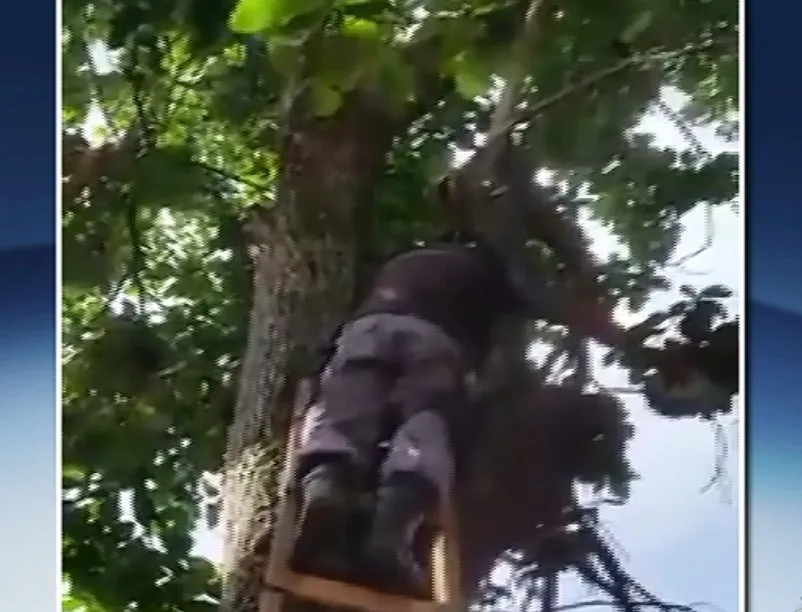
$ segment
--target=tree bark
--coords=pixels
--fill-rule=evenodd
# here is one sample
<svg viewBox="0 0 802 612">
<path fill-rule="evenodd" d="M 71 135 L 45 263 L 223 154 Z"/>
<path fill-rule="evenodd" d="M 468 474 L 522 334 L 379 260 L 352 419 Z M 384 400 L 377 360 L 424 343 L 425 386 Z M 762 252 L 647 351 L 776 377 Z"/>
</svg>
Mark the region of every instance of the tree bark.
<svg viewBox="0 0 802 612">
<path fill-rule="evenodd" d="M 380 104 L 366 93 L 354 94 L 334 117 L 323 120 L 310 120 L 301 103 L 291 114 L 276 207 L 252 219 L 248 228 L 251 235 L 250 253 L 254 264 L 253 297 L 248 343 L 242 367 L 240 388 L 225 458 L 224 511 L 225 539 L 223 612 L 257 612 L 266 556 L 252 553 L 255 544 L 270 530 L 277 472 L 280 466 L 283 436 L 275 424 L 291 412 L 294 361 L 314 349 L 324 335 L 345 317 L 350 306 L 355 278 L 356 220 L 378 177 L 397 126 Z"/>
</svg>

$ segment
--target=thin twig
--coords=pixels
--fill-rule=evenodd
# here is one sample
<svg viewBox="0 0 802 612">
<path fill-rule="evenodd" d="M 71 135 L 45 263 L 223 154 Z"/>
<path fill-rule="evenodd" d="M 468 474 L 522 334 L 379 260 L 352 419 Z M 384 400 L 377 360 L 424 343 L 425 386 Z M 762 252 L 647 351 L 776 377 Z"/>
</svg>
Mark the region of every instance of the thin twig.
<svg viewBox="0 0 802 612">
<path fill-rule="evenodd" d="M 616 608 L 620 607 L 620 602 L 615 601 L 595 600 L 562 605 L 555 608 L 553 612 L 562 612 L 566 611 L 592 607 L 611 607 Z M 637 608 L 660 608 L 664 610 L 675 610 L 679 612 L 686 612 L 704 604 L 700 603 L 694 603 L 689 606 L 676 604 L 664 604 L 659 602 L 649 601 L 643 602 L 633 602 L 633 606 Z"/>
<path fill-rule="evenodd" d="M 138 203 L 133 193 L 129 192 L 123 196 L 127 206 L 126 215 L 126 221 L 129 238 L 131 242 L 131 267 L 130 272 L 138 294 L 137 299 L 137 315 L 143 319 L 146 315 L 146 307 L 147 297 L 143 275 L 147 265 L 146 259 L 143 249 L 143 238 L 138 216 Z M 138 129 L 136 133 L 135 147 L 135 156 L 147 155 L 157 144 L 157 139 L 151 119 L 147 114 L 144 94 L 141 87 L 142 81 L 137 74 L 137 66 L 132 66 L 124 71 L 124 75 L 131 88 L 132 96 L 136 111 L 136 121 Z M 132 52 L 135 63 L 139 57 L 134 45 Z M 129 134 L 134 135 L 133 131 Z"/>
<path fill-rule="evenodd" d="M 686 119 L 678 112 L 671 108 L 661 97 L 655 103 L 658 108 L 674 125 L 683 137 L 689 142 L 692 149 L 699 157 L 709 161 L 714 157 L 696 135 Z"/>
<path fill-rule="evenodd" d="M 580 92 L 630 68 L 644 69 L 648 63 L 676 59 L 688 54 L 700 52 L 715 46 L 715 41 L 707 41 L 694 45 L 689 45 L 679 50 L 666 52 L 666 51 L 632 55 L 611 66 L 599 70 L 576 82 L 567 85 L 557 92 L 543 99 L 532 106 L 522 110 L 499 126 L 496 131 L 489 133 L 483 147 L 478 150 L 459 167 L 453 169 L 442 179 L 447 182 L 451 181 L 461 168 L 467 167 L 475 157 L 486 155 L 488 151 L 496 146 L 496 141 L 520 124 L 531 121 L 546 110 L 572 95 Z"/>
<path fill-rule="evenodd" d="M 544 578 L 543 594 L 541 600 L 541 612 L 554 612 L 558 608 L 557 604 L 559 600 L 559 587 L 560 573 L 554 569 L 550 569 Z"/>
<path fill-rule="evenodd" d="M 133 198 L 130 194 L 126 196 L 127 203 L 126 220 L 132 252 L 131 257 L 131 267 L 130 272 L 138 294 L 137 306 L 138 316 L 144 317 L 146 308 L 146 292 L 143 275 L 146 266 L 142 243 L 142 236 L 138 221 L 138 212 L 136 204 Z"/>
<path fill-rule="evenodd" d="M 662 51 L 643 54 L 635 54 L 622 60 L 613 66 L 602 69 L 575 83 L 570 84 L 554 94 L 543 99 L 532 107 L 522 110 L 514 120 L 506 128 L 511 129 L 519 123 L 528 121 L 540 114 L 545 110 L 569 96 L 596 84 L 631 67 L 641 69 L 654 62 L 679 58 L 687 54 L 699 52 L 714 46 L 715 42 L 705 41 L 707 42 L 687 46 L 682 49 L 673 51 Z"/>
<path fill-rule="evenodd" d="M 200 161 L 192 160 L 189 163 L 208 172 L 230 181 L 239 183 L 246 186 L 261 192 L 269 192 L 270 188 L 268 185 L 249 180 L 235 174 Z"/>
<path fill-rule="evenodd" d="M 606 393 L 613 394 L 643 394 L 643 388 L 633 387 L 607 387 L 601 384 L 594 380 L 594 384 L 602 391 Z"/>
<path fill-rule="evenodd" d="M 671 121 L 680 133 L 689 143 L 691 148 L 695 154 L 706 162 L 713 161 L 713 156 L 696 135 L 686 120 L 678 112 L 673 109 L 662 99 L 658 99 L 656 103 L 661 112 Z M 671 267 L 678 267 L 708 250 L 713 244 L 715 233 L 712 204 L 708 203 L 705 206 L 705 236 L 702 245 L 691 253 L 667 265 Z"/>
<path fill-rule="evenodd" d="M 705 205 L 705 234 L 702 245 L 692 252 L 680 258 L 674 262 L 666 264 L 671 267 L 678 267 L 683 265 L 711 248 L 715 238 L 715 225 L 713 215 L 713 206 L 710 202 Z"/>
<path fill-rule="evenodd" d="M 712 422 L 715 438 L 716 454 L 713 472 L 707 483 L 701 488 L 700 493 L 706 493 L 714 486 L 720 483 L 723 488 L 722 493 L 725 497 L 725 503 L 731 503 L 731 492 L 729 489 L 731 483 L 727 471 L 726 462 L 729 455 L 729 444 L 724 427 L 718 420 Z"/>
<path fill-rule="evenodd" d="M 690 270 L 686 268 L 680 264 L 676 263 L 670 263 L 665 265 L 668 267 L 676 268 L 679 273 L 688 276 L 702 277 L 710 275 L 710 271 Z"/>
</svg>

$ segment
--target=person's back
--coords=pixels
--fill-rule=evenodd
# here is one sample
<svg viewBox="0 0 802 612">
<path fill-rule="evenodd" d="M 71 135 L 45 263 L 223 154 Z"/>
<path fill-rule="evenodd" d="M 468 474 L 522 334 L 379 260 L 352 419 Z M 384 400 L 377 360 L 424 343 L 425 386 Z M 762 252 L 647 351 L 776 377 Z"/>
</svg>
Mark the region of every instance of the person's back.
<svg viewBox="0 0 802 612">
<path fill-rule="evenodd" d="M 378 272 L 371 291 L 358 311 L 357 316 L 382 313 L 414 316 L 434 324 L 459 343 L 469 360 L 480 359 L 488 347 L 493 326 L 501 315 L 514 311 L 521 303 L 508 281 L 501 258 L 485 246 L 450 244 L 433 244 L 406 252 L 391 259 Z"/>
<path fill-rule="evenodd" d="M 318 400 L 309 410 L 299 458 L 298 475 L 303 504 L 301 527 L 293 562 L 298 571 L 348 580 L 348 576 L 361 576 L 383 590 L 424 595 L 426 580 L 413 556 L 413 540 L 422 519 L 449 495 L 455 470 L 450 425 L 463 416 L 467 406 L 465 380 L 472 369 L 479 367 L 492 347 L 493 329 L 504 315 L 516 313 L 538 318 L 545 300 L 552 303 L 551 310 L 602 341 L 615 345 L 623 338 L 592 290 L 578 300 L 553 300 L 544 284 L 526 274 L 520 262 L 507 262 L 498 252 L 482 243 L 434 243 L 392 257 L 379 269 L 371 288 L 354 315 L 339 331 L 327 355 Z M 374 512 L 365 541 L 358 545 L 356 559 L 347 559 L 354 547 L 344 526 L 354 522 L 354 502 L 369 473 L 375 473 L 376 448 L 390 422 L 393 433 L 379 467 Z M 586 272 L 583 286 L 593 286 L 592 272 Z"/>
<path fill-rule="evenodd" d="M 354 522 L 354 498 L 375 469 L 377 443 L 386 433 L 387 422 L 394 424 L 386 455 L 381 459 L 374 514 L 364 545 L 360 547 L 358 573 L 383 590 L 421 595 L 426 583 L 412 552 L 415 532 L 423 517 L 451 493 L 454 465 L 449 423 L 465 408 L 465 378 L 489 350 L 493 328 L 500 317 L 522 306 L 507 276 L 502 259 L 491 250 L 476 244 L 433 244 L 392 257 L 377 273 L 373 286 L 352 319 L 340 329 L 320 382 L 319 401 L 310 408 L 298 460 L 303 506 L 300 535 L 296 543 L 294 562 L 297 571 L 345 579 L 349 573 L 345 559 L 353 547 L 343 526 Z"/>
</svg>

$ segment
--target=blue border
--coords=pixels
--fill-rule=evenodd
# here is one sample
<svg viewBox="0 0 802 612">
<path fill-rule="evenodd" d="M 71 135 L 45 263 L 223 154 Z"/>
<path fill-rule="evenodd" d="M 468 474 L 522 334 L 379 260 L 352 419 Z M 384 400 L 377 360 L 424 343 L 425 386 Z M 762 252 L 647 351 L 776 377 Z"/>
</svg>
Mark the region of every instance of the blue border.
<svg viewBox="0 0 802 612">
<path fill-rule="evenodd" d="M 58 557 L 58 506 L 56 502 L 56 433 L 55 420 L 56 368 L 56 276 L 55 249 L 56 26 L 55 3 L 37 0 L 9 6 L 7 32 L 0 40 L 0 70 L 3 74 L 3 94 L 0 98 L 3 143 L 0 164 L 0 191 L 5 203 L 0 209 L 0 291 L 4 296 L 0 306 L 0 468 L 0 529 L 4 552 L 0 557 L 0 574 L 3 584 L 3 609 L 54 611 L 59 604 L 57 569 Z"/>
<path fill-rule="evenodd" d="M 802 487 L 799 462 L 802 458 L 802 404 L 799 384 L 802 379 L 802 273 L 802 215 L 796 182 L 800 175 L 802 127 L 798 112 L 798 82 L 788 75 L 790 57 L 798 57 L 798 5 L 770 2 L 747 3 L 747 67 L 748 79 L 746 144 L 747 148 L 748 312 L 747 474 L 748 578 L 750 608 L 758 612 L 795 612 L 802 597 Z"/>
</svg>

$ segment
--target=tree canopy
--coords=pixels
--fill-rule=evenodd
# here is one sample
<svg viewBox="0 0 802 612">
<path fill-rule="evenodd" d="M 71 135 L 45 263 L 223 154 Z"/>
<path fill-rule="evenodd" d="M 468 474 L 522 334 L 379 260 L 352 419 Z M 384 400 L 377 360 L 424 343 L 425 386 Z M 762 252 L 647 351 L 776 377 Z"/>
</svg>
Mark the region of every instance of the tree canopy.
<svg viewBox="0 0 802 612">
<path fill-rule="evenodd" d="M 308 282 L 296 316 L 308 322 L 307 344 L 346 311 L 366 268 L 385 255 L 446 228 L 434 188 L 453 162 L 454 152 L 481 147 L 504 83 L 518 77 L 522 88 L 512 116 L 517 139 L 533 169 L 552 172 L 556 205 L 604 225 L 628 253 L 601 263 L 611 296 L 637 313 L 651 292 L 666 287 L 661 271 L 672 261 L 684 214 L 697 207 L 730 204 L 738 191 L 737 157 L 731 153 L 709 154 L 694 138 L 689 126 L 715 122 L 724 137 L 737 138 L 738 82 L 738 9 L 735 0 L 621 0 L 611 5 L 593 0 L 530 3 L 517 0 L 158 0 L 64 0 L 62 29 L 63 315 L 63 557 L 65 610 L 89 612 L 201 612 L 218 606 L 221 575 L 209 561 L 193 554 L 192 529 L 201 521 L 216 523 L 221 493 L 212 475 L 219 474 L 240 388 L 252 306 L 260 291 L 253 249 L 266 222 L 288 248 L 288 271 L 303 260 L 304 240 L 334 243 L 336 255 L 308 275 L 326 289 Z M 689 150 L 658 148 L 649 136 L 632 132 L 646 111 L 656 107 L 689 137 Z M 726 288 L 713 288 L 668 313 L 680 317 L 694 304 L 727 296 Z M 660 101 L 666 86 L 687 94 L 687 106 L 676 112 Z M 537 33 L 522 51 L 520 25 L 534 5 Z M 259 422 L 253 429 L 267 448 L 282 442 Z M 261 394 L 279 402 L 281 380 Z M 294 311 L 287 288 L 282 308 Z M 285 336 L 295 333 L 290 311 Z"/>
</svg>

